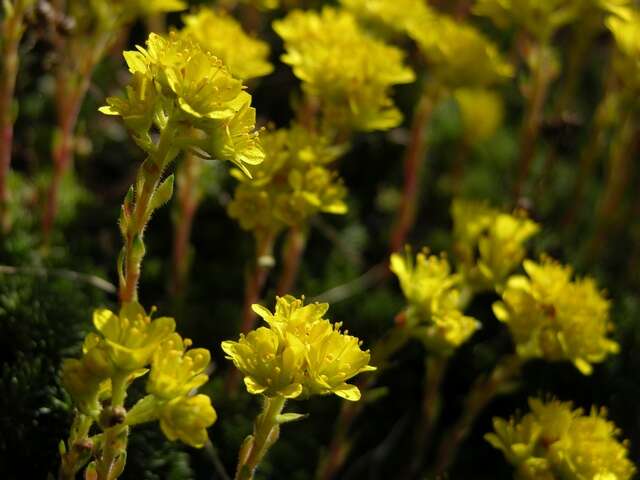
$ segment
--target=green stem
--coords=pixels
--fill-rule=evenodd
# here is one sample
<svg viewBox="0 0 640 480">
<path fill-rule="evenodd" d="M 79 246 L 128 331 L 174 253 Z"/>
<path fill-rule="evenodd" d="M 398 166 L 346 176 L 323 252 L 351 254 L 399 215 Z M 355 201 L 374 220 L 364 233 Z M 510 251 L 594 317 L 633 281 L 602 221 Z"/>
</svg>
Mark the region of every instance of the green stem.
<svg viewBox="0 0 640 480">
<path fill-rule="evenodd" d="M 462 412 L 456 423 L 447 431 L 439 448 L 436 463 L 436 475 L 443 475 L 451 467 L 457 456 L 460 447 L 469 434 L 478 416 L 493 399 L 501 393 L 501 389 L 506 383 L 515 378 L 519 374 L 523 361 L 516 355 L 502 357 L 489 376 L 478 380 L 465 399 Z"/>
<path fill-rule="evenodd" d="M 153 195 L 159 186 L 163 171 L 174 157 L 173 144 L 176 128 L 170 118 L 161 134 L 158 144 L 154 153 L 145 160 L 140 168 L 136 185 L 135 200 L 132 212 L 127 213 L 130 217 L 124 239 L 125 243 L 122 254 L 122 275 L 120 279 L 119 296 L 121 302 L 127 302 L 136 301 L 138 297 L 137 287 L 141 272 L 141 264 L 145 253 L 144 249 L 143 236 L 151 214 L 150 206 Z"/>
<path fill-rule="evenodd" d="M 86 415 L 76 412 L 67 444 L 66 451 L 61 456 L 61 462 L 58 474 L 58 480 L 74 480 L 77 474 L 89 459 L 92 446 L 89 437 L 89 431 L 93 423 L 93 419 Z"/>
<path fill-rule="evenodd" d="M 255 420 L 253 434 L 246 439 L 241 449 L 235 479 L 238 480 L 250 480 L 254 478 L 255 471 L 271 446 L 277 441 L 279 434 L 279 424 L 277 418 L 281 413 L 286 402 L 285 397 L 265 397 L 264 402 L 263 411 Z"/>
</svg>

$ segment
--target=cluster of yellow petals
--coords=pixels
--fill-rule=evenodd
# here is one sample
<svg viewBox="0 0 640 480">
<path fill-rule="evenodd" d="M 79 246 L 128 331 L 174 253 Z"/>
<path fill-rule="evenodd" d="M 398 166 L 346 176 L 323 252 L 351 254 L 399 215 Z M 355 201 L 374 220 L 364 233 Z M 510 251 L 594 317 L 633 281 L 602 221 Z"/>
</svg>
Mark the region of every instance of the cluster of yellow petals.
<svg viewBox="0 0 640 480">
<path fill-rule="evenodd" d="M 68 359 L 64 361 L 62 371 L 63 384 L 81 412 L 97 420 L 102 409 L 101 402 L 111 397 L 113 384 L 124 382 L 125 389 L 133 380 L 149 373 L 146 391 L 150 394 L 135 404 L 127 414 L 125 422 L 132 425 L 159 419 L 161 428 L 170 440 L 178 438 L 194 447 L 202 447 L 207 439 L 206 428 L 215 422 L 216 414 L 208 397 L 204 395 L 191 396 L 191 392 L 208 381 L 208 376 L 205 372 L 210 362 L 210 353 L 205 349 L 187 349 L 192 343 L 175 332 L 175 321 L 168 317 L 151 318 L 137 302 L 124 303 L 117 315 L 106 308 L 94 311 L 93 323 L 98 333 L 90 333 L 84 342 L 83 355 L 80 359 Z"/>
<path fill-rule="evenodd" d="M 250 230 L 259 235 L 264 232 L 276 233 L 286 226 L 303 226 L 310 217 L 320 212 L 336 214 L 344 214 L 348 210 L 344 200 L 346 189 L 337 173 L 329 168 L 329 164 L 336 160 L 344 151 L 344 147 L 332 145 L 325 137 L 295 125 L 290 128 L 264 132 L 261 137 L 262 143 L 265 153 L 265 161 L 258 165 L 250 167 L 251 178 L 241 175 L 234 175 L 240 180 L 228 209 L 229 215 L 237 220 L 243 229 Z"/>
<path fill-rule="evenodd" d="M 259 77 L 269 74 L 273 70 L 273 66 L 268 60 L 270 49 L 267 43 L 246 33 L 238 21 L 223 11 L 205 7 L 202 7 L 195 12 L 183 16 L 184 27 L 179 33 L 192 37 L 206 49 L 222 60 L 233 76 L 243 80 Z"/>
<path fill-rule="evenodd" d="M 453 273 L 446 257 L 431 255 L 425 250 L 417 254 L 414 262 L 411 252 L 408 248 L 404 255 L 397 253 L 391 255 L 390 268 L 396 275 L 408 304 L 406 312 L 407 326 L 411 334 L 423 342 L 427 348 L 438 354 L 447 355 L 453 352 L 456 348 L 469 339 L 480 326 L 479 322 L 473 318 L 463 314 L 461 310 L 460 286 L 462 278 L 458 275 Z"/>
<path fill-rule="evenodd" d="M 585 376 L 592 372 L 592 363 L 601 362 L 610 354 L 619 352 L 619 344 L 606 337 L 612 328 L 609 316 L 610 303 L 597 288 L 594 280 L 590 278 L 572 280 L 572 269 L 544 256 L 539 264 L 527 259 L 523 264 L 527 275 L 515 275 L 510 277 L 502 294 L 502 300 L 495 303 L 492 307 L 497 318 L 507 324 L 514 340 L 518 355 L 524 358 L 543 358 L 549 361 L 571 361 Z"/>
<path fill-rule="evenodd" d="M 527 480 L 627 480 L 632 478 L 636 469 L 628 457 L 628 443 L 618 440 L 620 433 L 616 426 L 606 419 L 606 410 L 592 408 L 587 416 L 582 409 L 573 409 L 572 403 L 553 400 L 546 402 L 537 399 L 529 399 L 531 412 L 518 419 L 513 418 L 508 421 L 498 418 L 493 421 L 495 433 L 487 434 L 485 438 L 493 446 L 502 451 L 507 459 L 516 469 L 515 479 Z"/>
<path fill-rule="evenodd" d="M 411 83 L 415 77 L 413 71 L 402 63 L 404 55 L 401 50 L 371 36 L 359 26 L 354 16 L 347 11 L 326 7 L 321 12 L 293 10 L 286 18 L 273 22 L 273 29 L 284 39 L 285 53 L 281 59 L 293 68 L 293 72 L 302 82 L 303 89 L 308 96 L 319 100 L 326 122 L 333 126 L 364 131 L 389 129 L 398 125 L 403 117 L 389 96 L 391 86 L 398 84 Z"/>
<path fill-rule="evenodd" d="M 251 97 L 244 89 L 242 81 L 232 76 L 221 60 L 192 39 L 174 32 L 167 37 L 151 33 L 146 43 L 146 48 L 138 46 L 136 51 L 125 51 L 124 57 L 133 76 L 125 98 L 111 97 L 107 99 L 108 106 L 100 108 L 101 113 L 121 116 L 139 145 L 153 157 L 156 147 L 151 140 L 152 126 L 161 132 L 166 128 L 169 121 L 179 130 L 175 137 L 184 138 L 182 148 L 195 148 L 212 158 L 232 161 L 245 172 L 246 166 L 260 163 L 264 157 L 255 128 L 255 110 L 250 106 Z"/>
<path fill-rule="evenodd" d="M 240 336 L 238 341 L 224 341 L 221 346 L 227 356 L 244 375 L 244 382 L 249 393 L 262 394 L 268 397 L 300 398 L 316 395 L 334 394 L 351 401 L 360 400 L 360 392 L 357 387 L 346 382 L 359 373 L 374 370 L 369 364 L 370 354 L 360 348 L 361 342 L 357 338 L 340 331 L 340 324 L 333 324 L 323 317 L 329 306 L 319 303 L 304 305 L 303 301 L 290 296 L 278 297 L 274 314 L 260 305 L 254 305 L 253 309 L 269 325 Z"/>
<path fill-rule="evenodd" d="M 459 270 L 469 285 L 476 291 L 481 291 L 495 289 L 500 290 L 508 276 L 519 266 L 526 255 L 526 241 L 540 230 L 538 224 L 529 219 L 524 211 L 516 211 L 513 215 L 490 207 L 484 203 L 459 199 L 454 199 L 451 210 L 454 226 L 454 242 L 453 249 L 458 262 Z"/>
</svg>

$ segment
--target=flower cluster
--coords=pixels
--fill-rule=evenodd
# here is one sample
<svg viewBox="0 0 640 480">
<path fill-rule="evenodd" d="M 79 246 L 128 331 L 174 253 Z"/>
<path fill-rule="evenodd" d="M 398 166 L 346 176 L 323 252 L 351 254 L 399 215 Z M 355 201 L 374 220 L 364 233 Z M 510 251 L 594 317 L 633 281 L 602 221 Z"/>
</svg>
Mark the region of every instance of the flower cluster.
<svg viewBox="0 0 640 480">
<path fill-rule="evenodd" d="M 520 264 L 526 255 L 525 242 L 539 231 L 539 225 L 527 218 L 525 211 L 518 211 L 513 214 L 508 214 L 492 208 L 483 203 L 456 199 L 452 205 L 452 214 L 454 226 L 454 250 L 459 268 L 467 283 L 476 291 L 495 289 L 500 290 L 505 280 Z"/>
<path fill-rule="evenodd" d="M 389 96 L 389 90 L 392 85 L 412 82 L 415 77 L 413 71 L 403 64 L 403 55 L 402 51 L 370 36 L 359 26 L 355 18 L 348 12 L 326 7 L 319 13 L 308 11 L 293 11 L 285 19 L 274 22 L 274 30 L 283 38 L 286 52 L 282 57 L 283 61 L 292 66 L 294 74 L 302 81 L 303 90 L 311 97 L 319 100 L 326 122 L 343 128 L 368 131 L 389 129 L 398 125 L 403 118 Z"/>
<path fill-rule="evenodd" d="M 127 387 L 134 380 L 150 371 L 147 386 L 148 395 L 133 406 L 123 421 L 127 426 L 159 419 L 161 428 L 170 440 L 179 439 L 190 445 L 198 447 L 203 446 L 207 438 L 206 428 L 216 421 L 216 414 L 207 395 L 190 396 L 192 391 L 205 383 L 209 379 L 205 371 L 210 361 L 210 353 L 204 349 L 187 350 L 191 342 L 174 332 L 175 324 L 173 318 L 163 317 L 152 319 L 137 302 L 124 303 L 118 315 L 106 309 L 99 309 L 94 312 L 93 323 L 99 333 L 91 333 L 85 338 L 82 358 L 65 360 L 62 369 L 62 381 L 81 413 L 99 421 L 105 404 L 112 403 L 118 407 L 123 407 Z"/>
<path fill-rule="evenodd" d="M 428 349 L 438 354 L 447 355 L 453 352 L 455 348 L 467 341 L 481 325 L 473 318 L 463 314 L 461 308 L 461 276 L 452 273 L 449 263 L 444 256 L 429 255 L 427 250 L 418 253 L 414 262 L 411 252 L 408 248 L 404 255 L 393 253 L 390 260 L 391 269 L 398 277 L 402 291 L 408 302 L 406 313 L 406 324 L 411 334 L 423 342 Z"/>
<path fill-rule="evenodd" d="M 466 144 L 472 146 L 480 143 L 492 137 L 496 131 L 501 125 L 504 113 L 504 109 L 502 98 L 496 92 L 482 88 L 458 88 L 453 93 L 454 98 L 459 108 L 461 116 L 463 131 L 463 138 Z"/>
<path fill-rule="evenodd" d="M 536 0 L 478 0 L 474 8 L 476 14 L 488 17 L 498 26 L 502 28 L 507 28 L 513 25 L 524 29 L 539 40 L 545 42 L 549 40 L 558 29 L 575 20 L 581 11 L 584 3 L 580 0 L 547 0 L 543 2 Z"/>
<path fill-rule="evenodd" d="M 616 10 L 617 14 L 609 16 L 606 20 L 606 25 L 613 35 L 617 46 L 618 53 L 614 59 L 614 67 L 618 73 L 618 77 L 627 85 L 637 88 L 640 86 L 640 14 L 636 9 L 626 8 Z"/>
<path fill-rule="evenodd" d="M 411 23 L 407 33 L 418 45 L 422 53 L 433 68 L 433 73 L 439 84 L 448 87 L 487 87 L 512 78 L 514 73 L 512 65 L 503 59 L 497 47 L 471 25 L 456 20 L 445 15 L 435 13 L 430 15 L 423 21 L 416 21 Z"/>
<path fill-rule="evenodd" d="M 262 141 L 265 152 L 265 160 L 262 164 L 250 167 L 251 178 L 236 174 L 240 182 L 236 189 L 233 200 L 228 207 L 229 215 L 237 220 L 244 229 L 252 231 L 258 235 L 267 232 L 275 234 L 286 226 L 301 226 L 312 216 L 320 212 L 343 214 L 348 210 L 344 201 L 346 190 L 337 174 L 328 168 L 329 164 L 338 158 L 344 152 L 344 147 L 332 145 L 325 137 L 311 132 L 299 126 L 294 125 L 289 129 L 280 129 L 262 134 Z"/>
<path fill-rule="evenodd" d="M 357 16 L 368 22 L 385 27 L 390 30 L 400 33 L 406 33 L 420 25 L 424 28 L 428 28 L 426 22 L 434 18 L 436 14 L 423 0 L 341 0 L 340 4 Z"/>
<path fill-rule="evenodd" d="M 262 327 L 240 336 L 239 341 L 224 341 L 222 347 L 227 356 L 244 375 L 244 382 L 249 393 L 262 394 L 268 397 L 300 398 L 315 395 L 335 394 L 350 401 L 360 400 L 360 390 L 356 387 L 345 382 L 361 372 L 376 370 L 369 364 L 370 354 L 360 348 L 361 340 L 340 331 L 341 323 L 333 324 L 323 317 L 329 306 L 319 303 L 304 305 L 303 301 L 290 296 L 278 297 L 274 314 L 260 305 L 253 305 L 254 311 L 267 322 L 268 327 Z"/>
<path fill-rule="evenodd" d="M 487 434 L 485 438 L 493 446 L 502 451 L 507 459 L 516 469 L 516 478 L 524 480 L 627 480 L 633 477 L 636 469 L 628 458 L 628 444 L 618 440 L 620 433 L 614 424 L 606 419 L 606 411 L 593 408 L 587 416 L 582 409 L 574 409 L 570 402 L 565 403 L 554 400 L 546 402 L 536 399 L 529 399 L 531 411 L 518 420 L 512 418 L 508 421 L 497 418 L 493 421 L 495 433 Z"/>
<path fill-rule="evenodd" d="M 101 108 L 101 112 L 111 115 L 119 115 L 131 131 L 134 139 L 152 158 L 172 159 L 183 149 L 190 148 L 210 157 L 231 161 L 246 172 L 246 166 L 260 163 L 264 157 L 255 128 L 255 110 L 250 106 L 251 96 L 243 90 L 242 82 L 232 76 L 220 60 L 194 40 L 174 33 L 167 38 L 153 33 L 148 38 L 146 48 L 138 47 L 138 51 L 126 51 L 124 56 L 132 76 L 131 84 L 127 87 L 127 98 L 111 97 L 107 99 L 108 106 Z M 150 134 L 160 130 L 160 141 L 155 145 Z M 168 156 L 167 150 L 174 152 Z"/>
<path fill-rule="evenodd" d="M 267 43 L 251 36 L 244 31 L 238 21 L 224 12 L 205 7 L 201 7 L 197 12 L 183 16 L 184 27 L 181 31 L 182 34 L 192 37 L 206 49 L 222 60 L 233 76 L 245 80 L 263 76 L 271 73 L 273 67 L 268 60 L 270 49 Z"/>
<path fill-rule="evenodd" d="M 606 337 L 612 327 L 609 318 L 610 305 L 598 289 L 593 279 L 587 278 L 571 281 L 572 269 L 546 257 L 538 263 L 526 259 L 523 263 L 527 276 L 517 275 L 510 277 L 502 294 L 502 301 L 496 302 L 493 306 L 494 313 L 499 320 L 507 323 L 515 343 L 518 355 L 524 358 L 543 358 L 549 361 L 570 360 L 585 376 L 592 372 L 592 363 L 603 361 L 608 354 L 617 353 L 619 348 L 618 343 Z"/>
</svg>

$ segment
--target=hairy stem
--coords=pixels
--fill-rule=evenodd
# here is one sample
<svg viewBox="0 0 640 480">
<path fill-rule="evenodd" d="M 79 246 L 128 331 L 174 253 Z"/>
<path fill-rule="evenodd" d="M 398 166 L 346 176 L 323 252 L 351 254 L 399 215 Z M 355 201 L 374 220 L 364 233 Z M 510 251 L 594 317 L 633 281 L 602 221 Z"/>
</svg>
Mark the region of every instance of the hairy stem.
<svg viewBox="0 0 640 480">
<path fill-rule="evenodd" d="M 76 475 L 89 460 L 92 445 L 89 439 L 89 431 L 94 421 L 90 417 L 79 412 L 76 412 L 71 429 L 70 434 L 65 453 L 61 454 L 61 462 L 58 474 L 58 480 L 74 480 Z"/>
<path fill-rule="evenodd" d="M 279 424 L 277 418 L 281 413 L 287 400 L 283 397 L 265 397 L 262 413 L 257 417 L 254 426 L 253 434 L 246 439 L 241 448 L 235 479 L 238 480 L 249 480 L 253 479 L 256 470 L 271 446 L 277 441 L 279 434 Z"/>
</svg>

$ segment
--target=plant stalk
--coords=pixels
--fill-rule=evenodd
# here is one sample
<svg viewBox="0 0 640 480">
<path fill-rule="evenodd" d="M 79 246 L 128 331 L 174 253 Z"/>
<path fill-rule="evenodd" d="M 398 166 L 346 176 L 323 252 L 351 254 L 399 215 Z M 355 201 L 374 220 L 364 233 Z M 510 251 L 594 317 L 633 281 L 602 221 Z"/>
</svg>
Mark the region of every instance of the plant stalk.
<svg viewBox="0 0 640 480">
<path fill-rule="evenodd" d="M 408 234 L 414 225 L 417 209 L 417 203 L 419 199 L 421 176 L 426 156 L 427 147 L 426 136 L 426 130 L 432 114 L 435 102 L 431 91 L 426 90 L 421 97 L 413 117 L 409 143 L 407 147 L 403 163 L 404 167 L 404 184 L 402 198 L 393 228 L 390 237 L 390 251 L 395 252 L 401 250 Z"/>
<path fill-rule="evenodd" d="M 277 418 L 281 413 L 286 402 L 285 397 L 265 397 L 264 402 L 263 411 L 255 420 L 253 434 L 246 439 L 241 448 L 235 479 L 238 480 L 252 480 L 259 465 L 271 446 L 276 442 L 279 436 L 279 424 Z"/>
<path fill-rule="evenodd" d="M 276 291 L 276 296 L 283 296 L 290 293 L 294 287 L 301 263 L 301 259 L 306 245 L 306 236 L 304 231 L 299 226 L 294 226 L 289 229 L 283 253 L 283 268 L 277 284 Z"/>
</svg>

